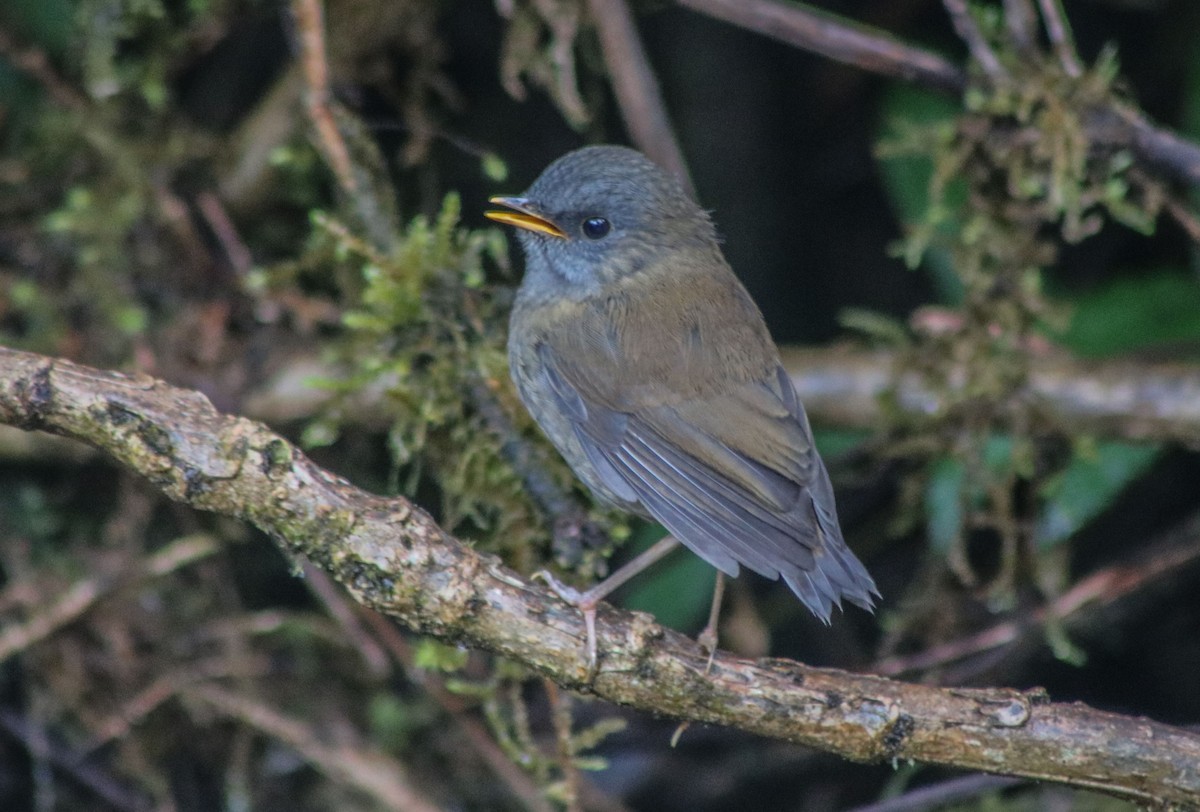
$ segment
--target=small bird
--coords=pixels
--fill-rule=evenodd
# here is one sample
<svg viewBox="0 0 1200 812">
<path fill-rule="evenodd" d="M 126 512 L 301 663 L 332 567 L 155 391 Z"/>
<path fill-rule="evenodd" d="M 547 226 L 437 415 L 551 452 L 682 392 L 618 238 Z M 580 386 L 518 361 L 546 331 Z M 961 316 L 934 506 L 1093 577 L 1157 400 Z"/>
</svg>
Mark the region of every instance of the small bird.
<svg viewBox="0 0 1200 812">
<path fill-rule="evenodd" d="M 522 402 L 580 479 L 603 501 L 662 524 L 673 537 L 725 575 L 736 576 L 741 565 L 773 580 L 782 577 L 808 609 L 826 623 L 843 598 L 870 611 L 877 591 L 870 574 L 842 540 L 830 478 L 815 447 L 808 420 L 759 311 L 721 253 L 714 224 L 678 181 L 632 148 L 593 145 L 570 153 L 553 162 L 522 196 L 490 198 L 507 209 L 485 212 L 490 219 L 516 227 L 527 263 L 511 317 L 508 344 L 510 371 Z M 587 622 L 589 663 L 596 665 L 595 606 L 602 597 L 676 545 L 669 538 L 588 592 L 580 593 L 547 578 L 560 596 L 581 608 Z M 715 636 L 716 606 L 707 633 Z"/>
</svg>

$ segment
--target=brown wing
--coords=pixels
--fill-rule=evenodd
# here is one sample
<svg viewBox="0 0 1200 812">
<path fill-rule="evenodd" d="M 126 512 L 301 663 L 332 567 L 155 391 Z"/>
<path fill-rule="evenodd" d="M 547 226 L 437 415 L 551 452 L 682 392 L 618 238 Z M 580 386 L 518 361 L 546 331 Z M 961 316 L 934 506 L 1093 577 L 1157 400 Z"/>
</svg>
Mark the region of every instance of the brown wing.
<svg viewBox="0 0 1200 812">
<path fill-rule="evenodd" d="M 729 575 L 736 575 L 741 564 L 771 579 L 782 577 L 810 610 L 827 622 L 833 606 L 845 598 L 870 610 L 875 587 L 870 575 L 844 544 L 836 518 L 832 487 L 813 445 L 806 418 L 789 379 L 778 364 L 761 380 L 713 382 L 681 399 L 665 396 L 673 387 L 651 387 L 636 382 L 623 386 L 613 380 L 598 388 L 595 374 L 588 375 L 548 341 L 538 347 L 543 375 L 561 413 L 567 416 L 589 462 L 607 487 L 624 501 L 640 505 L 701 558 Z M 686 356 L 678 362 L 689 367 Z"/>
</svg>

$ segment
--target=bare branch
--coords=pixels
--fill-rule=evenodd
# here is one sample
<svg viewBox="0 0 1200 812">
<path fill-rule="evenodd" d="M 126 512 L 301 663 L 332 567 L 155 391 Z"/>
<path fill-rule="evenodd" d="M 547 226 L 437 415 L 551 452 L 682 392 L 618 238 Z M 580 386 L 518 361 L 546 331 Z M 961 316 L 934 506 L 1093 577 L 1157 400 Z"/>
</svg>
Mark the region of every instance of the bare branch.
<svg viewBox="0 0 1200 812">
<path fill-rule="evenodd" d="M 323 743 L 321 733 L 298 719 L 286 716 L 256 699 L 229 691 L 214 684 L 204 684 L 187 688 L 184 695 L 204 702 L 223 714 L 235 718 L 267 735 L 282 741 L 324 772 L 360 789 L 382 803 L 385 808 L 406 810 L 410 812 L 439 812 L 441 808 L 408 782 L 403 764 L 386 753 L 361 746 L 330 745 Z"/>
<path fill-rule="evenodd" d="M 783 3 L 778 0 L 677 0 L 679 5 L 792 45 L 883 76 L 913 81 L 930 88 L 958 93 L 966 87 L 966 75 L 960 68 L 939 55 L 899 41 L 886 32 L 796 3 Z M 1083 112 L 1087 134 L 1094 144 L 1102 147 L 1131 149 L 1140 161 L 1173 178 L 1193 184 L 1200 183 L 1200 146 L 1152 123 L 1137 108 L 1112 106 Z"/>
<path fill-rule="evenodd" d="M 1193 365 L 1114 360 L 1085 362 L 1061 356 L 1031 358 L 1027 395 L 1047 413 L 1080 433 L 1135 440 L 1164 440 L 1200 444 L 1200 369 Z M 880 397 L 894 389 L 896 403 L 902 410 L 916 414 L 935 414 L 941 407 L 941 398 L 922 384 L 915 374 L 895 378 L 896 356 L 886 351 L 784 348 L 783 359 L 813 422 L 847 427 L 876 428 L 884 419 Z"/>
<path fill-rule="evenodd" d="M 1031 53 L 1035 51 L 1037 45 L 1036 22 L 1036 12 L 1031 0 L 1004 0 L 1004 19 L 1010 38 L 1016 49 L 1022 53 Z"/>
<path fill-rule="evenodd" d="M 1079 61 L 1072 32 L 1061 5 L 1061 0 L 1039 0 L 1042 16 L 1049 40 L 1057 55 L 1064 70 L 1068 76 L 1077 77 L 1082 75 L 1083 70 Z"/>
<path fill-rule="evenodd" d="M 797 3 L 784 3 L 777 0 L 678 0 L 679 5 L 769 37 L 884 76 L 914 81 L 936 89 L 959 92 L 966 86 L 963 70 L 939 55 L 898 41 L 885 31 L 861 24 Z"/>
<path fill-rule="evenodd" d="M 1001 77 L 1005 72 L 997 57 L 967 7 L 966 0 L 942 0 L 957 33 L 967 45 L 971 55 L 989 77 Z"/>
<path fill-rule="evenodd" d="M 143 561 L 138 571 L 132 574 L 126 573 L 115 579 L 97 575 L 86 577 L 75 582 L 61 595 L 41 607 L 30 617 L 22 622 L 8 623 L 0 632 L 0 662 L 46 638 L 57 630 L 79 618 L 99 601 L 120 587 L 162 576 L 215 553 L 220 548 L 215 539 L 205 534 L 178 539 Z"/>
<path fill-rule="evenodd" d="M 292 554 L 304 555 L 342 582 L 356 599 L 389 614 L 418 632 L 498 652 L 565 686 L 655 714 L 731 726 L 867 761 L 909 759 L 1095 788 L 1145 804 L 1194 805 L 1200 801 L 1200 734 L 1074 704 L 1051 704 L 1041 691 L 941 689 L 775 660 L 750 661 L 720 652 L 706 674 L 706 653 L 692 640 L 657 625 L 650 617 L 602 606 L 596 626 L 602 653 L 596 678 L 587 682 L 582 618 L 547 591 L 444 533 L 423 511 L 404 500 L 375 497 L 324 471 L 278 435 L 248 420 L 219 414 L 203 396 L 144 376 L 126 376 L 0 347 L 0 422 L 70 436 L 100 447 L 179 502 L 253 522 Z M 190 692 L 240 716 L 260 718 L 228 696 L 203 686 Z"/>
<path fill-rule="evenodd" d="M 909 790 L 897 796 L 853 808 L 846 812 L 923 812 L 973 800 L 983 795 L 989 795 L 1020 784 L 1020 780 L 992 775 L 972 774 Z"/>
<path fill-rule="evenodd" d="M 989 651 L 1009 646 L 1036 629 L 1044 629 L 1048 622 L 1062 623 L 1068 634 L 1083 630 L 1100 611 L 1179 574 L 1200 562 L 1200 516 L 1195 516 L 1169 534 L 1173 543 L 1159 543 L 1161 550 L 1137 563 L 1123 561 L 1088 575 L 1048 604 L 1034 609 L 1025 616 L 999 623 L 963 638 L 951 640 L 911 655 L 892 657 L 875 662 L 874 667 L 879 673 L 891 676 L 927 671 Z"/>
<path fill-rule="evenodd" d="M 599 34 L 605 61 L 625 123 L 635 144 L 654 161 L 680 178 L 694 198 L 695 190 L 683 155 L 671 125 L 657 80 L 640 40 L 632 14 L 625 0 L 588 0 L 588 7 Z"/>
<path fill-rule="evenodd" d="M 329 107 L 331 97 L 329 73 L 325 42 L 324 9 L 322 0 L 293 0 L 291 6 L 298 33 L 302 69 L 306 84 L 305 104 L 320 148 L 343 190 L 350 195 L 354 195 L 358 187 L 348 148 L 340 133 Z"/>
</svg>

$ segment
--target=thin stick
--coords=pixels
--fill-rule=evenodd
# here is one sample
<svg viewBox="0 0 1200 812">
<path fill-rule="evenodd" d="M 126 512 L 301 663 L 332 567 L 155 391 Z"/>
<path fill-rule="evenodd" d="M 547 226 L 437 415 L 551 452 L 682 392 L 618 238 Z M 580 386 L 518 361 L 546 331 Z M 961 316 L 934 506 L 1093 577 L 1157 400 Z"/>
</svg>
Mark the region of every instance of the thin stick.
<svg viewBox="0 0 1200 812">
<path fill-rule="evenodd" d="M 670 122 L 658 82 L 639 37 L 633 16 L 625 0 L 588 0 L 588 7 L 599 34 L 605 61 L 624 120 L 635 144 L 653 160 L 682 180 L 691 195 L 695 198 L 695 190 L 681 149 Z"/>
<path fill-rule="evenodd" d="M 1036 32 L 1037 12 L 1031 0 L 1004 0 L 1004 19 L 1011 41 L 1020 53 L 1033 53 L 1036 48 Z"/>
<path fill-rule="evenodd" d="M 1193 539 L 1200 529 L 1200 515 L 1187 522 L 1179 532 L 1184 536 L 1193 538 L 1190 544 L 1154 557 L 1138 565 L 1121 562 L 1089 575 L 1047 605 L 1037 608 L 1025 617 L 999 623 L 970 636 L 952 640 L 909 656 L 889 658 L 876 663 L 872 669 L 881 675 L 894 676 L 939 667 L 1017 642 L 1030 630 L 1040 628 L 1049 620 L 1068 621 L 1085 610 L 1112 604 L 1195 562 L 1200 559 L 1200 542 Z"/>
<path fill-rule="evenodd" d="M 554 812 L 554 807 L 544 796 L 530 775 L 520 768 L 500 747 L 483 722 L 473 714 L 467 712 L 468 704 L 463 697 L 448 690 L 441 679 L 428 675 L 423 678 L 421 670 L 415 666 L 415 656 L 411 646 L 394 622 L 385 616 L 364 606 L 360 606 L 360 615 L 392 657 L 404 670 L 408 677 L 420 685 L 427 695 L 442 708 L 450 720 L 484 763 L 488 765 L 499 780 L 503 782 L 528 812 Z"/>
<path fill-rule="evenodd" d="M 291 7 L 299 34 L 301 64 L 306 84 L 305 104 L 319 145 L 343 190 L 352 196 L 358 189 L 349 152 L 328 105 L 330 94 L 324 31 L 324 10 L 322 0 L 293 0 Z"/>
<path fill-rule="evenodd" d="M 966 0 L 942 0 L 957 33 L 967 45 L 971 55 L 989 77 L 996 78 L 1003 76 L 1005 72 L 999 61 L 967 7 Z"/>
<path fill-rule="evenodd" d="M 567 812 L 583 812 L 580 802 L 579 771 L 575 764 L 572 742 L 572 718 L 570 697 L 560 692 L 557 685 L 549 679 L 542 679 L 552 711 L 552 717 L 556 743 L 556 753 L 562 775 L 563 796 L 562 801 Z"/>
<path fill-rule="evenodd" d="M 0 662 L 46 638 L 59 629 L 82 616 L 100 600 L 126 585 L 163 576 L 213 554 L 222 548 L 213 537 L 204 533 L 180 538 L 143 560 L 138 571 L 130 576 L 126 574 L 116 580 L 94 575 L 77 581 L 56 599 L 42 607 L 25 621 L 6 625 L 0 633 Z"/>
<path fill-rule="evenodd" d="M 852 808 L 846 812 L 919 812 L 973 799 L 1025 783 L 1022 779 L 982 774 L 973 774 L 919 787 L 892 798 Z"/>
<path fill-rule="evenodd" d="M 1079 61 L 1072 32 L 1061 5 L 1061 0 L 1038 0 L 1047 34 L 1065 72 L 1072 77 L 1079 77 L 1083 71 Z"/>
<path fill-rule="evenodd" d="M 677 0 L 681 6 L 786 43 L 877 74 L 916 82 L 937 89 L 959 93 L 965 86 L 965 75 L 961 69 L 938 54 L 900 42 L 885 31 L 865 25 L 797 3 L 784 3 L 777 0 Z"/>
</svg>

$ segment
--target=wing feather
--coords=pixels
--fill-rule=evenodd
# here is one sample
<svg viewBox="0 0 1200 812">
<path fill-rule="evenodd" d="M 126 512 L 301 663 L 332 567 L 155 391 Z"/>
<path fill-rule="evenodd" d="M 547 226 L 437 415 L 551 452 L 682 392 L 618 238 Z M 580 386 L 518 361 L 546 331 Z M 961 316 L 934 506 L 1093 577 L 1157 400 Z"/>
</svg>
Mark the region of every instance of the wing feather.
<svg viewBox="0 0 1200 812">
<path fill-rule="evenodd" d="M 736 381 L 712 391 L 667 403 L 660 397 L 641 407 L 627 395 L 607 397 L 560 359 L 549 343 L 538 348 L 547 391 L 553 396 L 603 491 L 629 507 L 643 509 L 709 564 L 733 576 L 741 564 L 771 579 L 782 577 L 808 608 L 825 621 L 843 598 L 870 609 L 876 587 L 863 566 L 845 546 L 837 523 L 831 483 L 812 443 L 806 416 L 782 367 L 763 380 Z"/>
</svg>

